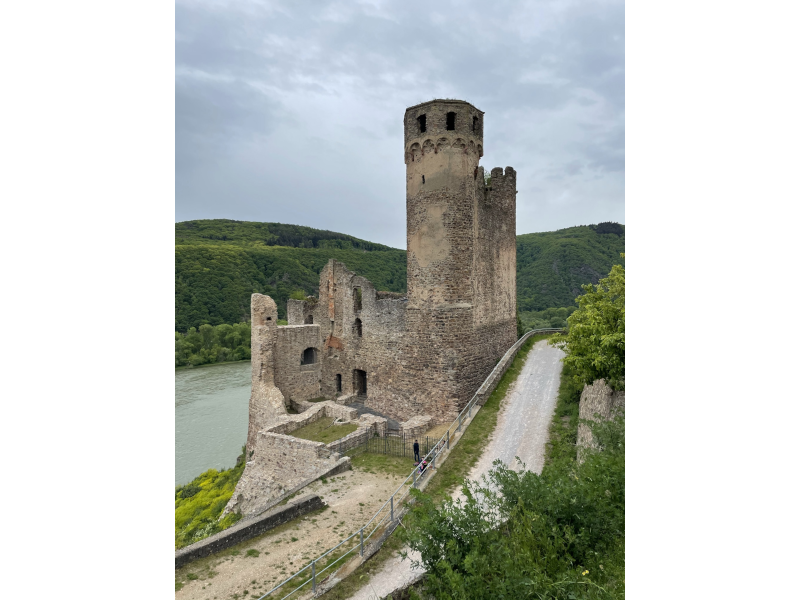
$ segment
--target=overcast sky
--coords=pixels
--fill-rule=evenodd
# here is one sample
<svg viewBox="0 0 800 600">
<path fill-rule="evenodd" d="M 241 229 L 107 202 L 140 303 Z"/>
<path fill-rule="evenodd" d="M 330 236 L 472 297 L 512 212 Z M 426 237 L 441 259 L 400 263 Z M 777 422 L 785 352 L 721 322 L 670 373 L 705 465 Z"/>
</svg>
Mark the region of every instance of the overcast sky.
<svg viewBox="0 0 800 600">
<path fill-rule="evenodd" d="M 480 164 L 486 168 L 513 166 L 517 172 L 517 234 L 609 221 L 624 222 L 624 5 L 623 1 L 397 2 L 344 0 L 339 2 L 178 0 L 176 6 L 176 221 L 217 218 L 298 224 L 335 231 L 405 249 L 405 174 L 402 119 L 406 107 L 435 98 L 463 98 L 485 112 L 484 153 Z"/>
</svg>

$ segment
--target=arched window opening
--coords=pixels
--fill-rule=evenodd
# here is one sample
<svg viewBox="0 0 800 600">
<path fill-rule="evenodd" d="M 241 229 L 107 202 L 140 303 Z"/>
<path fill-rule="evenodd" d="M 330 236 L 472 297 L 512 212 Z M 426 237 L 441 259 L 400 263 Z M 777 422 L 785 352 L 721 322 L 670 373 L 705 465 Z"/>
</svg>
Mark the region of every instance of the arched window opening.
<svg viewBox="0 0 800 600">
<path fill-rule="evenodd" d="M 308 315 L 305 319 L 305 324 L 313 324 L 313 315 Z"/>
<path fill-rule="evenodd" d="M 472 128 L 473 132 L 477 132 L 478 130 L 479 125 L 479 121 L 478 117 L 473 117 L 473 126 Z"/>
<path fill-rule="evenodd" d="M 342 393 L 342 375 L 337 373 L 336 378 L 336 392 Z"/>
<path fill-rule="evenodd" d="M 419 132 L 421 133 L 426 132 L 426 115 L 423 114 L 417 118 L 419 126 Z"/>
<path fill-rule="evenodd" d="M 357 312 L 362 310 L 362 292 L 361 287 L 354 287 L 353 291 L 354 307 L 354 311 Z"/>
<path fill-rule="evenodd" d="M 361 319 L 357 318 L 354 323 L 353 328 L 353 332 L 356 337 L 362 337 L 362 323 Z"/>
<path fill-rule="evenodd" d="M 456 113 L 454 112 L 448 112 L 447 114 L 446 129 L 449 130 L 455 130 L 455 125 Z"/>
<path fill-rule="evenodd" d="M 301 360 L 301 365 L 315 364 L 317 361 L 317 350 L 314 348 L 308 348 L 303 351 L 303 354 Z"/>
</svg>

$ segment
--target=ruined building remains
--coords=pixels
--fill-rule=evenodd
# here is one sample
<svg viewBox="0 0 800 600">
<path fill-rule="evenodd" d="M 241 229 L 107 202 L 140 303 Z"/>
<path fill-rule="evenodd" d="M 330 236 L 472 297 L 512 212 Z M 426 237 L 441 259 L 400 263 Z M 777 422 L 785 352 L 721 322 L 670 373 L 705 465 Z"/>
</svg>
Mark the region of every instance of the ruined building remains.
<svg viewBox="0 0 800 600">
<path fill-rule="evenodd" d="M 493 169 L 488 187 L 479 163 L 483 150 L 484 113 L 464 100 L 433 100 L 406 109 L 404 120 L 404 155 L 406 171 L 407 247 L 407 296 L 376 290 L 368 280 L 349 271 L 344 264 L 331 260 L 321 271 L 318 298 L 288 301 L 288 326 L 277 326 L 277 310 L 271 298 L 254 293 L 252 303 L 252 390 L 247 448 L 249 460 L 256 460 L 263 437 L 265 428 L 288 419 L 284 406 L 306 405 L 305 400 L 324 398 L 331 401 L 325 410 L 335 411 L 334 404 L 344 408 L 355 400 L 392 419 L 404 421 L 427 414 L 435 424 L 453 420 L 516 339 L 516 172 L 510 167 Z"/>
</svg>

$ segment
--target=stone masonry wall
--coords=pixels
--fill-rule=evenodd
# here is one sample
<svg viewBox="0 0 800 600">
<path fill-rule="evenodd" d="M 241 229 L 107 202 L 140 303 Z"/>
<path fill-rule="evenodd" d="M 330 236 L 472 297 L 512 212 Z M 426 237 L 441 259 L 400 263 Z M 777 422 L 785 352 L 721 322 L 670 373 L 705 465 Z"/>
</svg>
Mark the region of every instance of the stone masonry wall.
<svg viewBox="0 0 800 600">
<path fill-rule="evenodd" d="M 320 325 L 306 325 L 282 326 L 277 328 L 276 333 L 274 354 L 275 370 L 275 383 L 287 400 L 316 398 L 320 396 L 321 353 L 320 332 Z M 317 357 L 317 362 L 313 364 L 301 365 L 302 353 L 308 348 L 315 348 Z"/>
<path fill-rule="evenodd" d="M 251 394 L 249 405 L 248 437 L 246 445 L 248 453 L 253 449 L 258 431 L 271 424 L 286 414 L 283 395 L 275 385 L 274 360 L 274 350 L 277 333 L 277 308 L 274 302 L 269 296 L 254 293 L 251 298 Z"/>
<path fill-rule="evenodd" d="M 292 489 L 305 482 L 309 482 L 337 467 L 340 461 L 349 462 L 347 457 L 342 458 L 332 452 L 322 443 L 299 439 L 289 436 L 262 431 L 258 433 L 253 455 L 248 457 L 245 469 L 232 497 L 226 506 L 223 515 L 235 510 L 246 516 L 255 515 L 269 508 L 271 501 L 277 500 L 288 490 Z"/>
<path fill-rule="evenodd" d="M 579 406 L 579 419 L 592 421 L 611 420 L 618 414 L 624 412 L 625 406 L 625 391 L 615 391 L 601 379 L 594 381 L 591 385 L 586 385 L 582 391 Z M 577 444 L 580 458 L 580 448 L 594 447 L 592 432 L 588 426 L 582 423 L 578 425 Z"/>
</svg>

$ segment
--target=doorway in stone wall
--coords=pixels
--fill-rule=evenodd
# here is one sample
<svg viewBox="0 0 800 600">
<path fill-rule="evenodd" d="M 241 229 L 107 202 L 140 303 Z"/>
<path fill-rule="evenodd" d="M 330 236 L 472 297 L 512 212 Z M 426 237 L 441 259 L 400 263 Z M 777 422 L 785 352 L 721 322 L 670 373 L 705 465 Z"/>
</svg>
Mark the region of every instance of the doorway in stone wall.
<svg viewBox="0 0 800 600">
<path fill-rule="evenodd" d="M 367 396 L 367 375 L 365 371 L 361 370 L 353 370 L 353 385 L 354 393 L 360 396 Z"/>
</svg>

